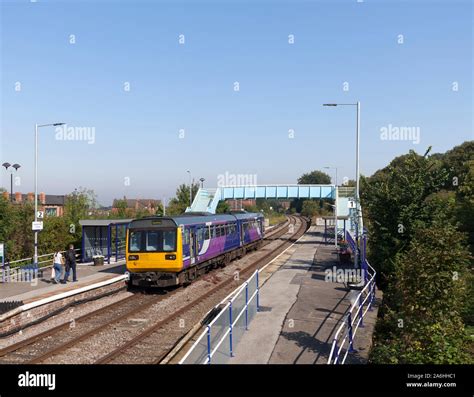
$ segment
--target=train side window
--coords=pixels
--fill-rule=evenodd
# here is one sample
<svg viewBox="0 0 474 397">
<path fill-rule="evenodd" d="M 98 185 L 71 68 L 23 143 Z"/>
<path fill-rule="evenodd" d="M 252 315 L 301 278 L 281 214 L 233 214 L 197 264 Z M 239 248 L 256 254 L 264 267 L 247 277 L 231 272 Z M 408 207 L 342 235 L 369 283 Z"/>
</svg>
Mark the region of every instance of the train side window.
<svg viewBox="0 0 474 397">
<path fill-rule="evenodd" d="M 215 226 L 216 236 L 216 237 L 220 237 L 221 235 L 221 233 L 220 226 Z"/>
<path fill-rule="evenodd" d="M 188 245 L 189 243 L 189 229 L 185 228 L 184 231 L 184 244 Z"/>
<path fill-rule="evenodd" d="M 204 238 L 205 240 L 209 240 L 210 232 L 210 227 L 208 227 L 206 226 L 204 230 Z"/>
</svg>

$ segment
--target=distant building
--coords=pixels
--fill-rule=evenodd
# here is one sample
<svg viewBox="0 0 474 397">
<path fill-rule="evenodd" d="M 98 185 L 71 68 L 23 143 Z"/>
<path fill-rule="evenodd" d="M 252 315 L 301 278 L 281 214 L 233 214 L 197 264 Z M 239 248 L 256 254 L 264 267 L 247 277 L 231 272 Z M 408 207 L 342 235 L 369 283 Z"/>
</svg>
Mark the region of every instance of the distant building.
<svg viewBox="0 0 474 397">
<path fill-rule="evenodd" d="M 256 205 L 256 200 L 254 199 L 229 199 L 231 200 L 226 200 L 230 208 L 230 210 L 236 210 L 245 209 L 245 207 L 254 206 Z"/>
<path fill-rule="evenodd" d="M 64 208 L 66 200 L 66 195 L 49 195 L 42 192 L 38 194 L 38 210 L 43 211 L 45 216 L 58 216 L 60 217 L 64 215 Z M 29 202 L 34 205 L 34 193 L 23 194 L 20 192 L 15 192 L 13 195 L 13 203 L 18 205 Z M 8 200 L 11 198 L 9 192 L 3 192 L 4 198 Z"/>
<path fill-rule="evenodd" d="M 118 213 L 119 209 L 119 202 L 126 201 L 126 210 L 132 210 L 136 212 L 139 211 L 144 211 L 149 213 L 153 215 L 157 213 L 161 205 L 161 200 L 149 199 L 129 199 L 125 198 L 123 199 L 114 199 L 111 211 L 113 215 L 114 214 Z"/>
</svg>

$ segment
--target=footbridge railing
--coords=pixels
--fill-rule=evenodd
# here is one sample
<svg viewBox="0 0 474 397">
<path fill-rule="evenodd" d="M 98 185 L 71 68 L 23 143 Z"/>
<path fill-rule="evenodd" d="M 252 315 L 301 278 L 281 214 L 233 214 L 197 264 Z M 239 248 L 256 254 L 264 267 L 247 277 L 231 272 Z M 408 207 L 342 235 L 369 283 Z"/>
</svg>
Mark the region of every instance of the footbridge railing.
<svg viewBox="0 0 474 397">
<path fill-rule="evenodd" d="M 233 186 L 223 186 L 216 188 L 200 188 L 197 193 L 191 206 L 187 208 L 186 212 L 206 212 L 215 213 L 219 201 L 229 199 L 288 199 L 303 198 L 307 199 L 316 198 L 336 198 L 337 194 L 335 185 L 328 184 L 300 185 L 296 184 L 280 185 L 255 185 Z"/>
</svg>

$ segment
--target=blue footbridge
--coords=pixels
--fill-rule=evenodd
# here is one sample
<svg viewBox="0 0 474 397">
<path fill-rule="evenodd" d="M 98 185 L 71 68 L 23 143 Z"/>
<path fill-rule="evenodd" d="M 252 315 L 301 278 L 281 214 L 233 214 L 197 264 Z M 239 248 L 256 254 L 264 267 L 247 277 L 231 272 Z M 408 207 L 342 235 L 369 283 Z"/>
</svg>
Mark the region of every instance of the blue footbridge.
<svg viewBox="0 0 474 397">
<path fill-rule="evenodd" d="M 191 206 L 187 208 L 186 212 L 206 212 L 214 214 L 220 201 L 231 199 L 279 199 L 283 200 L 294 199 L 332 199 L 336 203 L 338 222 L 338 230 L 344 227 L 342 218 L 347 218 L 349 221 L 349 229 L 355 230 L 356 217 L 359 215 L 359 224 L 362 231 L 362 225 L 361 212 L 356 207 L 360 207 L 357 203 L 355 196 L 355 187 L 340 186 L 329 184 L 289 184 L 285 185 L 275 184 L 273 185 L 254 185 L 232 186 L 225 186 L 214 188 L 200 188 L 197 193 L 193 201 Z"/>
</svg>

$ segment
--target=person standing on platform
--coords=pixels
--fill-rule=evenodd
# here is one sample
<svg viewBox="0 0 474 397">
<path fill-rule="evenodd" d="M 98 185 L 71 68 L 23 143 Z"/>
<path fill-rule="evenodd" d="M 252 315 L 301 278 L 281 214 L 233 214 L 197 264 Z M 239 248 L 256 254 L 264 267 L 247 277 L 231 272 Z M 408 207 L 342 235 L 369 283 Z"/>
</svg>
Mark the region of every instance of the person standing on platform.
<svg viewBox="0 0 474 397">
<path fill-rule="evenodd" d="M 62 265 L 64 261 L 63 255 L 58 251 L 54 256 L 53 260 L 53 264 L 52 277 L 53 283 L 58 284 L 60 281 L 62 273 Z"/>
<path fill-rule="evenodd" d="M 73 282 L 77 282 L 76 263 L 74 247 L 71 243 L 68 250 L 67 250 L 65 255 L 66 259 L 66 270 L 64 278 L 62 282 L 64 285 L 68 280 L 71 269 L 72 269 L 73 275 Z"/>
</svg>

